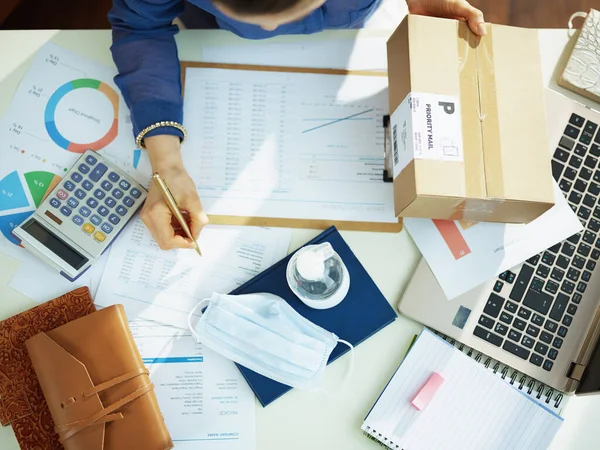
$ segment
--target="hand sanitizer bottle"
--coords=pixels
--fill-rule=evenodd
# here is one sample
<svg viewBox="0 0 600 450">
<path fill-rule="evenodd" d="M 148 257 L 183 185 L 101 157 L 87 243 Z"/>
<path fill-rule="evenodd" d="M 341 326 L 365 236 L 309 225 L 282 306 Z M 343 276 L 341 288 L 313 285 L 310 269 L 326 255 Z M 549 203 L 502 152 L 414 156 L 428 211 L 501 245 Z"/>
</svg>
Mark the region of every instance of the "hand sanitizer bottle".
<svg viewBox="0 0 600 450">
<path fill-rule="evenodd" d="M 326 309 L 336 306 L 344 299 L 349 289 L 350 281 L 348 270 L 339 256 L 333 249 L 330 243 L 326 242 L 322 244 L 307 246 L 299 250 L 289 261 L 286 272 L 288 284 L 296 296 L 308 306 L 317 309 Z"/>
</svg>

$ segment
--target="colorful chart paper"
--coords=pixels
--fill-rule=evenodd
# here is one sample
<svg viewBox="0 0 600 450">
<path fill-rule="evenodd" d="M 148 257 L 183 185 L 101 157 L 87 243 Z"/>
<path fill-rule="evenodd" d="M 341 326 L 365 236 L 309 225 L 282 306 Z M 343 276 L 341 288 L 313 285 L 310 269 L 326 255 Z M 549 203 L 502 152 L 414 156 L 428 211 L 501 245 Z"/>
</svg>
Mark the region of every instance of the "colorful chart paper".
<svg viewBox="0 0 600 450">
<path fill-rule="evenodd" d="M 115 69 L 87 60 L 52 43 L 47 43 L 36 54 L 14 95 L 13 99 L 0 122 L 0 179 L 17 168 L 20 174 L 40 170 L 63 176 L 85 150 L 91 149 L 133 176 L 138 181 L 145 184 L 151 176 L 149 165 L 145 165 L 142 156 L 128 149 L 136 149 L 128 110 L 114 82 Z M 36 190 L 37 201 L 44 196 L 42 188 Z M 138 157 L 139 170 L 134 169 L 134 159 Z"/>
<path fill-rule="evenodd" d="M 433 219 L 435 220 L 432 220 L 445 242 L 448 248 L 456 260 L 461 258 L 471 253 L 471 251 L 465 239 L 454 221 Z"/>
<path fill-rule="evenodd" d="M 0 182 L 0 211 L 6 211 L 14 209 L 29 207 L 29 202 L 23 189 L 17 170 L 4 177 Z"/>
<path fill-rule="evenodd" d="M 61 178 L 51 173 L 42 171 L 28 172 L 24 175 L 26 182 L 35 204 L 36 209 L 59 182 L 60 182 Z"/>
<path fill-rule="evenodd" d="M 0 232 L 12 243 L 19 246 L 21 241 L 12 235 L 12 230 L 30 216 L 60 181 L 60 177 L 45 171 L 36 171 L 26 172 L 22 178 L 16 170 L 3 177 L 0 181 Z"/>
<path fill-rule="evenodd" d="M 45 123 L 48 134 L 53 141 L 60 147 L 66 150 L 76 153 L 82 153 L 89 149 L 97 151 L 107 146 L 116 138 L 118 131 L 119 97 L 117 93 L 108 85 L 98 80 L 86 78 L 71 81 L 63 85 L 54 92 L 48 101 L 45 111 Z M 59 131 L 55 122 L 55 114 L 58 105 L 65 95 L 76 89 L 80 89 L 85 88 L 95 89 L 105 94 L 113 106 L 114 114 L 113 123 L 107 134 L 95 142 L 85 143 L 76 143 L 68 141 Z"/>
<path fill-rule="evenodd" d="M 133 153 L 133 165 L 135 169 L 137 169 L 140 161 L 141 154 L 141 150 L 137 149 L 135 149 Z"/>
<path fill-rule="evenodd" d="M 34 211 L 29 211 L 27 212 L 17 213 L 4 216 L 0 216 L 0 232 L 12 243 L 16 245 L 20 245 L 20 240 L 12 235 L 12 230 L 16 227 L 31 215 Z"/>
</svg>

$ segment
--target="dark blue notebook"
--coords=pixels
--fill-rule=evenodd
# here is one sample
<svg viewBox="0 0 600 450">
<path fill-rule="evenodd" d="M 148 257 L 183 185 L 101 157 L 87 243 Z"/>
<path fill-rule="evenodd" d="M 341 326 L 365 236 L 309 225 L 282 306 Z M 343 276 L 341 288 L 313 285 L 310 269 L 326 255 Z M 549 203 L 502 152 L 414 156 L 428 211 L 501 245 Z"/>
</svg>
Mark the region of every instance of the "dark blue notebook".
<svg viewBox="0 0 600 450">
<path fill-rule="evenodd" d="M 310 245 L 329 242 L 344 262 L 350 274 L 350 287 L 346 298 L 337 306 L 324 310 L 318 310 L 308 307 L 293 294 L 286 281 L 286 270 L 288 262 L 293 253 L 288 256 L 235 290 L 231 294 L 246 294 L 262 292 L 272 293 L 283 298 L 298 312 L 309 320 L 356 346 L 395 320 L 398 316 L 335 227 L 331 227 L 305 245 Z M 293 388 L 272 380 L 242 366 L 237 365 L 263 407 L 268 405 Z M 331 354 L 328 364 L 340 357 L 350 349 L 346 345 L 338 344 Z"/>
</svg>

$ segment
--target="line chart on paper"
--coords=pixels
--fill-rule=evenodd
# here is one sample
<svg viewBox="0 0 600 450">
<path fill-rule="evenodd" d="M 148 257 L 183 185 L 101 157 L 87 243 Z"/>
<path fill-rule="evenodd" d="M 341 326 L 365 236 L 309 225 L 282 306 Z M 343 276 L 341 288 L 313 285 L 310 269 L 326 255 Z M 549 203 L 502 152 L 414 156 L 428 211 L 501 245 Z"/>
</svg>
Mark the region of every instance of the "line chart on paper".
<svg viewBox="0 0 600 450">
<path fill-rule="evenodd" d="M 384 223 L 398 223 L 394 213 L 392 185 L 383 181 L 383 152 L 384 140 L 383 117 L 387 112 L 387 81 L 385 77 L 215 68 L 190 67 L 186 69 L 184 113 L 188 121 L 199 125 L 184 148 L 186 166 L 195 180 L 204 207 L 210 215 Z"/>
<path fill-rule="evenodd" d="M 343 121 L 366 120 L 373 120 L 373 117 L 358 117 L 375 110 L 372 108 L 367 110 L 356 113 L 346 117 L 335 119 L 331 118 L 317 119 L 302 119 L 305 121 L 325 121 L 326 123 L 307 129 L 302 131 L 302 133 L 307 133 L 315 130 L 333 125 Z"/>
</svg>

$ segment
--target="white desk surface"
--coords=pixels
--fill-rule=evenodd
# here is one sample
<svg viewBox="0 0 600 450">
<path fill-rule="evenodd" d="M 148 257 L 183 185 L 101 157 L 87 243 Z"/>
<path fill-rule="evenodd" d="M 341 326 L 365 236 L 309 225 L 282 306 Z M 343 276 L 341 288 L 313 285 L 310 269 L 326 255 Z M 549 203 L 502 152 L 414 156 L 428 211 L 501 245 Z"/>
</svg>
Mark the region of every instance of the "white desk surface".
<svg viewBox="0 0 600 450">
<path fill-rule="evenodd" d="M 412 338 L 422 327 L 401 316 L 395 323 L 387 327 L 357 348 L 355 370 L 345 395 L 338 398 L 292 391 L 263 410 L 257 403 L 257 449 L 317 450 L 322 449 L 349 450 L 376 449 L 380 447 L 362 435 L 360 428 L 362 420 L 401 361 Z M 109 50 L 111 40 L 110 31 L 0 31 L 0 114 L 5 110 L 34 53 L 47 41 L 52 41 L 92 59 L 113 65 Z M 395 308 L 412 274 L 420 255 L 407 233 L 403 231 L 399 234 L 344 232 L 344 237 L 389 301 Z M 600 421 L 600 396 L 571 399 L 565 413 L 565 422 L 552 446 L 553 450 L 576 449 L 598 449 L 597 425 Z M 177 38 L 181 60 L 200 60 L 202 46 L 237 44 L 252 45 L 251 41 L 243 41 L 224 31 L 194 31 L 181 32 Z M 5 318 L 35 305 L 32 301 L 6 286 L 17 267 L 18 262 L 0 253 L 0 318 Z M 568 41 L 567 31 L 561 30 L 542 30 L 540 34 L 546 84 L 557 90 L 554 71 Z M 328 32 L 310 36 L 277 38 L 277 41 L 296 42 L 303 40 L 320 40 L 378 35 L 387 36 L 387 31 L 357 31 Z M 349 358 L 345 356 L 330 366 L 327 371 L 327 379 L 332 385 L 344 375 Z M 0 450 L 15 450 L 19 448 L 10 427 L 0 429 Z M 295 230 L 291 248 L 297 248 L 319 232 L 312 230 Z"/>
</svg>

